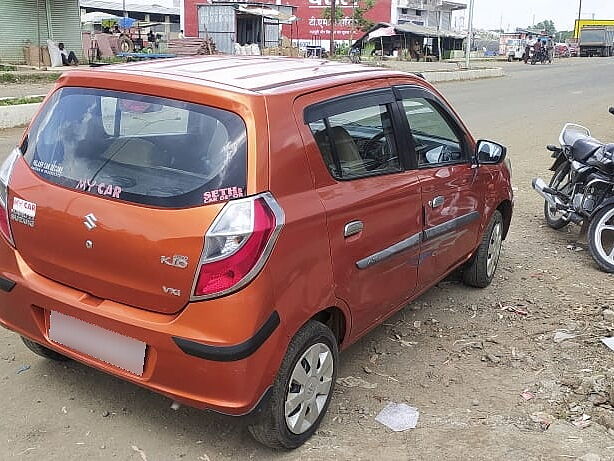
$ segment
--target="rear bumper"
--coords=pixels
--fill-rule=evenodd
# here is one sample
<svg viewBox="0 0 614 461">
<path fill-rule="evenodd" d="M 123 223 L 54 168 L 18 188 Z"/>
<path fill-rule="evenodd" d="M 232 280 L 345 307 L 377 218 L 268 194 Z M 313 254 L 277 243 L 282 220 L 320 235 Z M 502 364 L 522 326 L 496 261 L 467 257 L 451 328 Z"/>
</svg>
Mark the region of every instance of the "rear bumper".
<svg viewBox="0 0 614 461">
<path fill-rule="evenodd" d="M 253 315 L 260 309 L 253 300 L 261 298 L 248 287 L 240 292 L 222 299 L 189 304 L 180 314 L 169 315 L 150 312 L 93 297 L 87 294 L 59 284 L 32 272 L 15 251 L 0 241 L 0 325 L 75 360 L 159 393 L 186 405 L 236 416 L 245 415 L 256 409 L 266 396 L 274 380 L 286 347 L 278 313 L 270 310 L 259 315 Z M 51 310 L 61 313 L 140 341 L 147 343 L 143 375 L 139 376 L 49 340 L 49 314 Z M 224 337 L 233 324 L 239 325 L 238 331 L 251 331 L 241 339 Z M 12 253 L 13 260 L 6 264 L 5 253 Z M 241 317 L 237 309 L 246 310 Z M 258 282 L 254 281 L 254 289 L 258 289 Z"/>
</svg>

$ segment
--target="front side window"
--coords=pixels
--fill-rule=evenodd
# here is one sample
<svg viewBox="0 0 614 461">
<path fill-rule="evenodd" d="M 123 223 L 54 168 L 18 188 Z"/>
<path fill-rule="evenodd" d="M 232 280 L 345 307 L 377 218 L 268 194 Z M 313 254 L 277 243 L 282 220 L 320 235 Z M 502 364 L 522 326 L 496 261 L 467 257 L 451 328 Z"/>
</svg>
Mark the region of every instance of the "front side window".
<svg viewBox="0 0 614 461">
<path fill-rule="evenodd" d="M 349 179 L 393 172 L 400 171 L 401 167 L 394 139 L 391 114 L 389 104 L 369 106 L 333 115 L 309 124 L 324 160 L 332 175 L 337 179 Z"/>
<path fill-rule="evenodd" d="M 433 103 L 423 98 L 407 98 L 402 100 L 402 105 L 409 124 L 414 141 L 418 166 L 425 167 L 442 164 L 457 163 L 465 161 L 462 147 L 462 143 L 448 122 L 437 109 Z"/>
<path fill-rule="evenodd" d="M 52 96 L 32 125 L 22 149 L 26 160 L 33 171 L 46 180 L 59 185 L 95 195 L 158 207 L 178 208 L 191 207 L 240 197 L 246 194 L 247 160 L 246 125 L 238 115 L 221 109 L 169 99 L 108 90 L 67 87 L 59 90 Z"/>
</svg>

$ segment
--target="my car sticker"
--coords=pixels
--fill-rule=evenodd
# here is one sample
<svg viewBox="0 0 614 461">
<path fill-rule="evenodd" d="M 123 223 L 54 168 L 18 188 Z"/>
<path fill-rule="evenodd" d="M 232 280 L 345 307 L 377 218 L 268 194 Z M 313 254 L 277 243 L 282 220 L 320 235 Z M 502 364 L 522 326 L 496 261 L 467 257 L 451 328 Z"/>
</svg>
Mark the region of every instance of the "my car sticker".
<svg viewBox="0 0 614 461">
<path fill-rule="evenodd" d="M 24 200 L 14 196 L 13 200 L 13 204 L 10 215 L 11 220 L 21 223 L 30 227 L 34 227 L 35 224 L 36 210 L 37 207 L 35 203 Z"/>
<path fill-rule="evenodd" d="M 211 190 L 203 193 L 203 203 L 206 204 L 214 203 L 244 197 L 244 188 L 235 186 L 231 187 Z"/>
<path fill-rule="evenodd" d="M 111 184 L 99 183 L 85 179 L 83 179 L 78 181 L 77 185 L 74 187 L 78 190 L 85 191 L 92 193 L 97 193 L 98 195 L 109 196 L 113 198 L 119 198 L 123 189 L 119 186 L 115 186 Z"/>
</svg>

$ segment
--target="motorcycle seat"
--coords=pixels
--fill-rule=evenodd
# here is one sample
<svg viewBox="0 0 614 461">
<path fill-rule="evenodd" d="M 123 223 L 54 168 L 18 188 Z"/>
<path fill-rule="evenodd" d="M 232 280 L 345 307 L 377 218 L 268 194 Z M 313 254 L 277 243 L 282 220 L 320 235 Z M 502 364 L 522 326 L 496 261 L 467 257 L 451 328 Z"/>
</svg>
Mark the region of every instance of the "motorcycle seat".
<svg viewBox="0 0 614 461">
<path fill-rule="evenodd" d="M 592 155 L 600 148 L 604 146 L 602 142 L 590 137 L 582 137 L 574 142 L 572 146 L 572 155 L 575 160 L 582 162 L 586 160 Z M 611 146 L 614 148 L 614 145 L 608 145 Z"/>
</svg>

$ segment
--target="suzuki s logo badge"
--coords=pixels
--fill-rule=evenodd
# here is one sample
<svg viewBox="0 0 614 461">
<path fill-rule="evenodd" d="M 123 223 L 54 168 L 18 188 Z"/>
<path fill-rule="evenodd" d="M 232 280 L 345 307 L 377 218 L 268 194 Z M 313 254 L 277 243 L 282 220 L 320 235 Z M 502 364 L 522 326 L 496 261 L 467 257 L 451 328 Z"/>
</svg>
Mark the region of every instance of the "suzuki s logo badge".
<svg viewBox="0 0 614 461">
<path fill-rule="evenodd" d="M 85 221 L 84 219 L 83 223 L 88 230 L 91 230 L 97 227 L 96 222 L 97 222 L 97 218 L 96 217 L 93 213 L 90 213 L 85 216 Z"/>
</svg>

